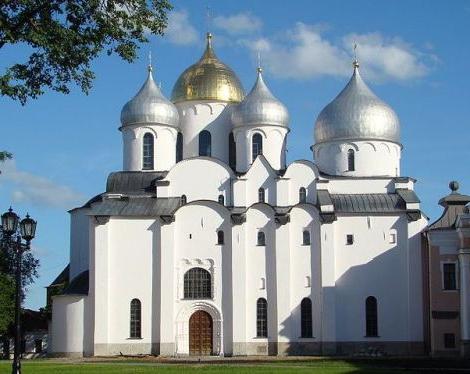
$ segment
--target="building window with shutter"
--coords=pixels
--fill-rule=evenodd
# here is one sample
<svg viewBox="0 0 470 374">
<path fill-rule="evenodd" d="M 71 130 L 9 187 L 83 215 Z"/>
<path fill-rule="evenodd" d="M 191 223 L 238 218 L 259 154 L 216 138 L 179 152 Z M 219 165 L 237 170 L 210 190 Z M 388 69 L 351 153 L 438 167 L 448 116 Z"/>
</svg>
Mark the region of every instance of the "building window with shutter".
<svg viewBox="0 0 470 374">
<path fill-rule="evenodd" d="M 443 279 L 443 289 L 446 290 L 455 290 L 457 289 L 456 268 L 456 264 L 454 263 L 445 263 L 442 265 Z"/>
</svg>

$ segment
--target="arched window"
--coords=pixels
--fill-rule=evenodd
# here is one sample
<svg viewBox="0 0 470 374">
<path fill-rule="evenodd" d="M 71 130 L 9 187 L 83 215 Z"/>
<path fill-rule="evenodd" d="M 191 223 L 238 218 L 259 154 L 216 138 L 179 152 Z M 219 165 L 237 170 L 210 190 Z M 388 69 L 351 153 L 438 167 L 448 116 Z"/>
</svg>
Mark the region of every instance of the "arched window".
<svg viewBox="0 0 470 374">
<path fill-rule="evenodd" d="M 355 153 L 353 149 L 349 149 L 347 154 L 348 160 L 348 171 L 354 171 L 355 169 Z"/>
<path fill-rule="evenodd" d="M 192 268 L 185 273 L 184 278 L 184 299 L 206 299 L 212 297 L 211 288 L 211 277 L 210 273 L 206 270 L 201 268 Z"/>
<path fill-rule="evenodd" d="M 302 244 L 305 245 L 309 245 L 311 244 L 310 237 L 310 232 L 308 230 L 304 230 L 302 234 Z"/>
<path fill-rule="evenodd" d="M 130 304 L 130 338 L 141 338 L 141 303 L 139 299 L 133 299 Z"/>
<path fill-rule="evenodd" d="M 229 165 L 234 171 L 236 168 L 236 144 L 235 142 L 233 133 L 230 133 L 229 138 Z"/>
<path fill-rule="evenodd" d="M 306 193 L 306 189 L 303 187 L 302 186 L 299 190 L 299 203 L 306 203 L 306 198 L 307 194 Z"/>
<path fill-rule="evenodd" d="M 187 199 L 186 195 L 182 195 L 180 199 L 180 201 L 181 205 L 185 205 L 187 203 Z"/>
<path fill-rule="evenodd" d="M 224 231 L 220 230 L 218 231 L 217 232 L 217 244 L 221 245 L 224 244 Z"/>
<path fill-rule="evenodd" d="M 145 133 L 143 139 L 143 148 L 142 169 L 145 170 L 153 170 L 154 168 L 154 138 L 153 134 L 149 133 Z"/>
<path fill-rule="evenodd" d="M 311 338 L 312 336 L 312 303 L 310 299 L 311 298 L 304 298 L 301 302 L 301 337 L 304 338 Z"/>
<path fill-rule="evenodd" d="M 262 231 L 258 231 L 257 238 L 257 245 L 260 246 L 265 246 L 265 233 Z"/>
<path fill-rule="evenodd" d="M 264 204 L 265 200 L 265 192 L 264 188 L 259 188 L 258 193 L 258 202 L 263 202 Z"/>
<path fill-rule="evenodd" d="M 366 317 L 366 336 L 373 337 L 378 336 L 378 318 L 377 303 L 377 299 L 372 296 L 368 296 L 365 303 Z"/>
<path fill-rule="evenodd" d="M 262 154 L 263 152 L 263 143 L 261 134 L 257 133 L 255 133 L 252 138 L 252 162 L 254 162 L 257 156 Z"/>
<path fill-rule="evenodd" d="M 222 194 L 218 196 L 218 202 L 222 205 L 224 205 L 224 197 Z"/>
<path fill-rule="evenodd" d="M 176 162 L 178 162 L 182 161 L 183 157 L 183 134 L 180 132 L 179 131 L 177 135 L 176 150 Z"/>
<path fill-rule="evenodd" d="M 206 156 L 210 157 L 211 155 L 211 134 L 208 130 L 204 130 L 200 132 L 199 137 L 199 156 Z"/>
<path fill-rule="evenodd" d="M 266 299 L 262 298 L 257 299 L 256 312 L 257 320 L 256 332 L 256 336 L 259 337 L 267 337 L 268 335 L 268 331 L 267 326 L 268 322 L 267 307 L 267 303 Z"/>
</svg>

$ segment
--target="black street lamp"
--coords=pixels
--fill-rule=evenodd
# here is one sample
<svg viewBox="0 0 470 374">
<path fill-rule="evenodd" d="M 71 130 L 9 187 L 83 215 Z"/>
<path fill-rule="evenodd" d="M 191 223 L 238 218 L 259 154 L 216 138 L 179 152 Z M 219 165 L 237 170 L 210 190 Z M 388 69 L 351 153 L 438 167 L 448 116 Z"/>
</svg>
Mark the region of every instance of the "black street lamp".
<svg viewBox="0 0 470 374">
<path fill-rule="evenodd" d="M 20 348 L 21 336 L 21 327 L 20 323 L 21 307 L 22 283 L 22 276 L 21 272 L 22 256 L 23 252 L 30 249 L 30 242 L 35 236 L 37 222 L 28 216 L 21 221 L 17 214 L 13 212 L 11 206 L 8 211 L 1 216 L 2 238 L 2 244 L 7 249 L 13 250 L 15 254 L 15 283 L 16 288 L 15 295 L 15 336 L 14 357 L 12 367 L 12 374 L 21 374 Z M 22 240 L 26 241 L 23 244 Z M 19 224 L 19 233 L 18 231 Z"/>
</svg>

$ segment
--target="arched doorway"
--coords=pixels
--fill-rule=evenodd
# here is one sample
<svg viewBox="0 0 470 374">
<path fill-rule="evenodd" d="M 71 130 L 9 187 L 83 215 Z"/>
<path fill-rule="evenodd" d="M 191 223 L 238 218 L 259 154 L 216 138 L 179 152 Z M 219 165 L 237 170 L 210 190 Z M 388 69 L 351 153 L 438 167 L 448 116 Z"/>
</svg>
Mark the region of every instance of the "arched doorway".
<svg viewBox="0 0 470 374">
<path fill-rule="evenodd" d="M 211 355 L 213 351 L 213 323 L 212 318 L 206 311 L 199 310 L 192 314 L 189 320 L 189 354 L 198 356 L 205 355 Z"/>
</svg>

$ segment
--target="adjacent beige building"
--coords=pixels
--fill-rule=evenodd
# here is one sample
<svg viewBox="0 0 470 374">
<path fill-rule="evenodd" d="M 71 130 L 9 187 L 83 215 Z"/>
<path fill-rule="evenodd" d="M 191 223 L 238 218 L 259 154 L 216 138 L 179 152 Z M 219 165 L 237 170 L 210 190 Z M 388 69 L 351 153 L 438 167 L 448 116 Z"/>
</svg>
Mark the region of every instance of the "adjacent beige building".
<svg viewBox="0 0 470 374">
<path fill-rule="evenodd" d="M 428 250 L 423 253 L 424 259 L 424 276 L 425 314 L 425 331 L 427 335 L 427 343 L 430 354 L 434 356 L 454 356 L 461 355 L 470 358 L 470 231 L 470 215 L 469 208 L 470 196 L 458 193 L 459 184 L 453 181 L 449 185 L 451 193 L 440 200 L 439 204 L 445 208 L 442 216 L 425 230 L 424 235 Z"/>
</svg>

